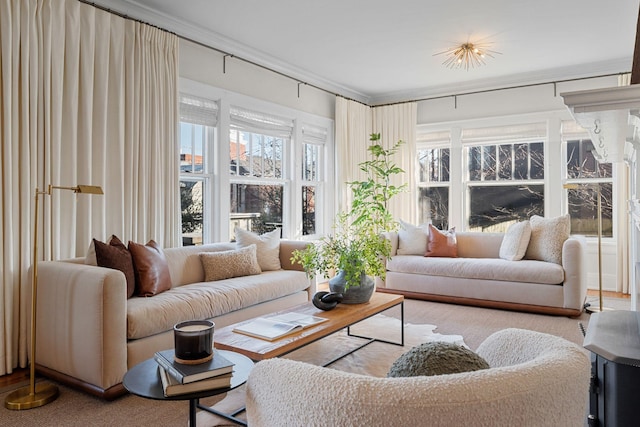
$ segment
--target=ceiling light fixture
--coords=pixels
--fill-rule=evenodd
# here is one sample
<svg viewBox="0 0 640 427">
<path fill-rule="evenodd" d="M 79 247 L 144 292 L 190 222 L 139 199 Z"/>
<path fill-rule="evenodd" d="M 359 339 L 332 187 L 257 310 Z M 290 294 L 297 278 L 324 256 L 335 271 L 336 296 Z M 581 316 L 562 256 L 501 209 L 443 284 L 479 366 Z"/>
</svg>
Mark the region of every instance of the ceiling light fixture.
<svg viewBox="0 0 640 427">
<path fill-rule="evenodd" d="M 469 69 L 485 65 L 485 60 L 486 56 L 494 58 L 494 54 L 500 54 L 502 53 L 487 49 L 489 45 L 488 43 L 475 43 L 467 42 L 458 46 L 450 48 L 445 51 L 434 54 L 434 56 L 443 54 L 447 55 L 447 59 L 442 64 L 451 69 L 458 68 L 463 68 L 468 71 Z"/>
</svg>

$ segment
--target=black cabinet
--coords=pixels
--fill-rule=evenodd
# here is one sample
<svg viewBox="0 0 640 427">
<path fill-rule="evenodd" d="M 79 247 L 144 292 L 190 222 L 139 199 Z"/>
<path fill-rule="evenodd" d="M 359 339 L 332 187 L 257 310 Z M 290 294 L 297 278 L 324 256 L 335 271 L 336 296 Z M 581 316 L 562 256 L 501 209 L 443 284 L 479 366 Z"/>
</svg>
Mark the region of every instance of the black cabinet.
<svg viewBox="0 0 640 427">
<path fill-rule="evenodd" d="M 606 311 L 592 314 L 584 341 L 584 347 L 591 351 L 592 374 L 589 401 L 588 425 L 600 427 L 615 427 L 640 426 L 640 313 L 633 311 Z"/>
</svg>

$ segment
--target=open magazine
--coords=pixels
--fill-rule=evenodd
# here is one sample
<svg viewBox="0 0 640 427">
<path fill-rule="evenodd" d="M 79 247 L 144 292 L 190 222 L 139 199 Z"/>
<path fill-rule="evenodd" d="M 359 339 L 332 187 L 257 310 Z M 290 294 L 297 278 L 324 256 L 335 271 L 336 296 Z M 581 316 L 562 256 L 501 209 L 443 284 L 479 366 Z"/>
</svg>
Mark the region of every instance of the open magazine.
<svg viewBox="0 0 640 427">
<path fill-rule="evenodd" d="M 329 320 L 325 318 L 297 313 L 285 313 L 273 316 L 256 318 L 251 321 L 235 327 L 234 332 L 243 334 L 270 341 L 278 339 L 290 334 Z"/>
</svg>

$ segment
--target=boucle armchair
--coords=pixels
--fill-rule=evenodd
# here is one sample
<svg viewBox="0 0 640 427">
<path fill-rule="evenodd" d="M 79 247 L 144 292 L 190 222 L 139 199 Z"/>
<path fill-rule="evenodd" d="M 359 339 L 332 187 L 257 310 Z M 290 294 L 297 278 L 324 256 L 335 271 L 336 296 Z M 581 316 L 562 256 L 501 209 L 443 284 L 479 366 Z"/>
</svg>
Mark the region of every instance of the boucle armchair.
<svg viewBox="0 0 640 427">
<path fill-rule="evenodd" d="M 252 427 L 270 426 L 380 426 L 403 425 L 456 426 L 583 426 L 585 421 L 590 373 L 590 365 L 587 354 L 578 346 L 562 338 L 542 333 L 519 329 L 507 329 L 492 334 L 476 350 L 489 364 L 491 369 L 448 375 L 396 378 L 379 378 L 363 376 L 285 359 L 272 359 L 257 363 L 249 377 L 247 385 L 247 418 Z"/>
</svg>

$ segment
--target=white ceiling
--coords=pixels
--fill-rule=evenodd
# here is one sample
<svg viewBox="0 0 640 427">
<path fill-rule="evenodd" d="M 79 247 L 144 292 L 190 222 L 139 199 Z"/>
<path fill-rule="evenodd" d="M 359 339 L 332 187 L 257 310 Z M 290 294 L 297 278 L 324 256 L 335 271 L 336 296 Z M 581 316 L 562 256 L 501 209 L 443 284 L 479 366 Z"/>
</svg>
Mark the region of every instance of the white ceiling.
<svg viewBox="0 0 640 427">
<path fill-rule="evenodd" d="M 319 87 L 372 105 L 468 92 L 478 90 L 625 72 L 631 69 L 640 0 L 329 0 L 313 1 L 291 0 L 96 0 L 98 4 L 270 68 Z M 435 54 L 467 41 L 480 41 L 491 43 L 491 49 L 502 53 L 488 59 L 485 66 L 468 70 L 447 68 L 442 65 L 445 56 Z"/>
</svg>

